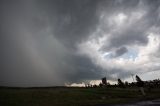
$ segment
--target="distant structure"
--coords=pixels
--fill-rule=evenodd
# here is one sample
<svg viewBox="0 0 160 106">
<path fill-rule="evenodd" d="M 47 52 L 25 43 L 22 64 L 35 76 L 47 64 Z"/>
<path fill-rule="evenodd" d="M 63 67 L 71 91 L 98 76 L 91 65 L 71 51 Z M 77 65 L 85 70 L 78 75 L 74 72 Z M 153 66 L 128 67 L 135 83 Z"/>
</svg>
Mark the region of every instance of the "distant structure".
<svg viewBox="0 0 160 106">
<path fill-rule="evenodd" d="M 107 81 L 105 76 L 103 79 L 102 77 L 102 83 L 103 85 L 107 85 Z"/>
</svg>

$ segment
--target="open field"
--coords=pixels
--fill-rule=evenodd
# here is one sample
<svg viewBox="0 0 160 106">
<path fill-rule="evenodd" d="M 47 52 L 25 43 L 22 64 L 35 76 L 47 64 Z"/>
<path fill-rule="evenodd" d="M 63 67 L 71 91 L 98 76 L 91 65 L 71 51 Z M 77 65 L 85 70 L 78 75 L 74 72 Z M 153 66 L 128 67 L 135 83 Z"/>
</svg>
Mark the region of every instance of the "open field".
<svg viewBox="0 0 160 106">
<path fill-rule="evenodd" d="M 147 100 L 160 98 L 160 89 L 152 89 L 152 91 L 151 92 L 147 92 L 147 94 L 145 97 L 141 95 L 141 94 L 138 90 L 138 88 L 124 88 L 126 89 L 118 88 L 76 88 L 58 87 L 55 87 L 51 88 L 0 88 L 0 106 L 74 106 L 81 105 L 79 106 L 88 105 L 86 106 L 91 105 L 112 104 L 120 104 L 134 102 L 143 100 Z"/>
</svg>

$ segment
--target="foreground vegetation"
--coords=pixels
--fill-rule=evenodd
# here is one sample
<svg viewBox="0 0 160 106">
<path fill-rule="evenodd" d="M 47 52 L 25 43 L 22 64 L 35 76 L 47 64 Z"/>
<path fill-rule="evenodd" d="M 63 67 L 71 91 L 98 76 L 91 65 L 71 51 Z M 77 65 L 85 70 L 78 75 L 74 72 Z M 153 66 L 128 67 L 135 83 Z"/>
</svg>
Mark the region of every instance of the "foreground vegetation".
<svg viewBox="0 0 160 106">
<path fill-rule="evenodd" d="M 120 88 L 116 87 L 112 88 L 98 88 L 100 87 L 94 88 L 79 88 L 59 87 L 54 87 L 52 88 L 5 88 L 0 88 L 0 106 L 74 106 L 81 105 L 79 106 L 88 105 L 86 106 L 91 105 L 112 104 L 117 104 L 134 102 L 138 101 L 143 100 L 153 99 L 160 98 L 160 90 L 155 88 L 150 91 L 148 91 L 145 88 L 147 96 L 142 96 L 141 92 L 139 92 L 138 88 Z"/>
</svg>

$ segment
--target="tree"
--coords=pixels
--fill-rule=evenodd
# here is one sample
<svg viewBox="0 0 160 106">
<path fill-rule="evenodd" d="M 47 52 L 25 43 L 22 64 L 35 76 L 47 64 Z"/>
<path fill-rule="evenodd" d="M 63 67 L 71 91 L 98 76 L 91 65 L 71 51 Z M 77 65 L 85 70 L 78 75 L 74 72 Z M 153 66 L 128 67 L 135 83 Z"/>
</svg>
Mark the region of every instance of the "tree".
<svg viewBox="0 0 160 106">
<path fill-rule="evenodd" d="M 136 76 L 136 80 L 137 82 L 141 82 L 142 81 L 140 77 L 137 75 Z"/>
<path fill-rule="evenodd" d="M 140 90 L 144 97 L 146 95 L 144 91 L 143 85 L 144 87 L 144 82 L 142 81 L 138 75 L 136 75 L 137 86 L 140 87 Z"/>
<path fill-rule="evenodd" d="M 126 80 L 125 82 L 125 86 L 128 86 L 129 84 Z"/>
<path fill-rule="evenodd" d="M 101 83 L 100 82 L 99 87 L 103 87 L 103 84 Z"/>
<path fill-rule="evenodd" d="M 124 88 L 125 87 L 124 84 L 121 80 L 122 79 L 118 79 L 118 86 Z"/>
<path fill-rule="evenodd" d="M 138 75 L 136 75 L 137 86 L 139 87 L 143 87 L 144 85 L 144 83 Z"/>
<path fill-rule="evenodd" d="M 103 79 L 102 77 L 102 83 L 103 85 L 107 85 L 107 81 L 105 76 Z"/>
</svg>

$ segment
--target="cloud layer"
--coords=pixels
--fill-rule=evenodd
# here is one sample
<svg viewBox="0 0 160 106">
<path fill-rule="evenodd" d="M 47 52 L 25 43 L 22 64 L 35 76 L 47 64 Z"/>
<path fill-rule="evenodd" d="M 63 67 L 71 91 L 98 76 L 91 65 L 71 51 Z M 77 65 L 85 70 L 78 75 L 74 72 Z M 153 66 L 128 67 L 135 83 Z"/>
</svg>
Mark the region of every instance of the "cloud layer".
<svg viewBox="0 0 160 106">
<path fill-rule="evenodd" d="M 10 1 L 0 1 L 0 12 L 1 16 L 0 21 L 0 40 L 1 44 L 0 61 L 1 70 L 0 71 L 0 85 L 15 86 L 42 86 L 63 85 L 66 83 L 74 83 L 83 82 L 89 80 L 97 80 L 105 76 L 111 80 L 115 80 L 118 78 L 128 78 L 132 74 L 137 74 L 158 71 L 160 70 L 160 38 L 159 34 L 160 28 L 160 1 L 156 0 L 101 0 L 36 0 L 18 1 L 20 0 Z M 155 77 L 153 73 L 153 77 L 145 79 L 151 79 Z"/>
</svg>

